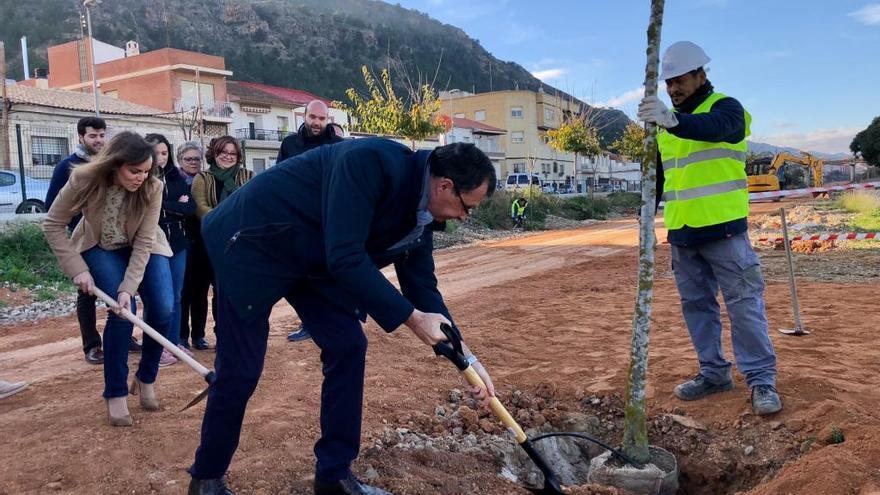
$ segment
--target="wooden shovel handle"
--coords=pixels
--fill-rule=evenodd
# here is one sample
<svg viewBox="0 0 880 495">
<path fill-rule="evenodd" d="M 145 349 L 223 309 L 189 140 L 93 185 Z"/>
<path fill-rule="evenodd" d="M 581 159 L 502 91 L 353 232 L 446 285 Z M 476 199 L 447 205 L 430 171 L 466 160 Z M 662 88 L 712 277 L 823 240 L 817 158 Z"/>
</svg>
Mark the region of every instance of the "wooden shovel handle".
<svg viewBox="0 0 880 495">
<path fill-rule="evenodd" d="M 498 417 L 520 444 L 526 441 L 527 437 L 520 425 L 514 419 L 497 397 L 492 397 L 489 406 L 493 413 Z M 462 372 L 465 378 L 470 385 L 483 389 L 487 389 L 486 385 L 472 366 L 470 366 Z"/>
<path fill-rule="evenodd" d="M 130 311 L 126 309 L 122 309 L 118 314 L 126 319 L 136 326 L 140 328 L 148 335 L 177 358 L 185 363 L 197 372 L 204 378 L 211 372 L 206 367 L 185 353 L 179 348 L 164 337 L 157 331 Z M 100 299 L 110 307 L 115 309 L 119 303 L 96 286 L 93 288 L 93 294 Z"/>
</svg>

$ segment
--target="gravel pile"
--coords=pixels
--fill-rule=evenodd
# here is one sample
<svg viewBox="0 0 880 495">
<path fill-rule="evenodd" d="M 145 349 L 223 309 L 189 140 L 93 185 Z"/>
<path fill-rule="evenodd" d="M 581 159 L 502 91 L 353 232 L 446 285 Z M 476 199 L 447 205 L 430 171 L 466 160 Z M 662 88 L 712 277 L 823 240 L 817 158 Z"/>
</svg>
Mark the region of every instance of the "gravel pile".
<svg viewBox="0 0 880 495">
<path fill-rule="evenodd" d="M 62 316 L 75 312 L 76 306 L 76 294 L 59 294 L 58 298 L 51 300 L 34 302 L 27 305 L 3 308 L 0 308 L 0 325 L 6 325 L 23 322 L 36 320 L 49 317 Z"/>
</svg>

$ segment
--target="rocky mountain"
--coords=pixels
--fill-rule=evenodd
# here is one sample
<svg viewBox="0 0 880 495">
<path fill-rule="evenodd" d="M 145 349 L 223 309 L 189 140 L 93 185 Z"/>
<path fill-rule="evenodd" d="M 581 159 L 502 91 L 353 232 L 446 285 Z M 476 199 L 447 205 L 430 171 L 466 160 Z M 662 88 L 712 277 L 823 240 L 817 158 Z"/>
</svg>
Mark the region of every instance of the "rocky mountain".
<svg viewBox="0 0 880 495">
<path fill-rule="evenodd" d="M 781 152 L 787 152 L 796 155 L 800 155 L 802 151 L 798 149 L 789 147 L 782 147 L 771 144 L 748 141 L 749 151 L 753 153 L 761 154 L 764 153 L 777 154 Z M 817 158 L 836 160 L 851 158 L 853 155 L 846 153 L 829 153 L 813 151 L 806 151 Z"/>
<path fill-rule="evenodd" d="M 421 73 L 423 79 L 433 80 L 436 90 L 456 88 L 476 92 L 517 88 L 535 90 L 542 86 L 549 94 L 559 90 L 541 82 L 518 64 L 497 59 L 459 28 L 439 22 L 420 12 L 375 0 L 105 0 L 91 12 L 95 38 L 119 46 L 132 39 L 138 41 L 143 52 L 168 46 L 223 56 L 235 79 L 304 89 L 329 98 L 342 100 L 348 87 L 364 88 L 360 67 L 366 64 L 377 71 L 392 64 L 399 64 L 415 82 Z M 0 35 L 6 43 L 9 70 L 13 77 L 22 78 L 19 36 L 28 35 L 30 67 L 47 67 L 46 46 L 71 40 L 81 35 L 80 13 L 82 2 L 78 0 L 0 0 Z M 603 141 L 609 143 L 620 134 L 629 120 L 618 110 L 601 110 L 600 115 Z"/>
</svg>

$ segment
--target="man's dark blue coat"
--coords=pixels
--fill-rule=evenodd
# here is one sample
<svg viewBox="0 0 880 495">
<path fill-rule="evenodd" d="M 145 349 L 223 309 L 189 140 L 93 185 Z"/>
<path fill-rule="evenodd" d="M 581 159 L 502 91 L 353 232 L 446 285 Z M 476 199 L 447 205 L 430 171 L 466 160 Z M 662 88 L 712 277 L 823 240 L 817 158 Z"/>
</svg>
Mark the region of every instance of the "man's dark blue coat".
<svg viewBox="0 0 880 495">
<path fill-rule="evenodd" d="M 219 205 L 204 219 L 202 232 L 221 293 L 232 302 L 240 316 L 266 314 L 277 301 L 295 290 L 316 290 L 341 310 L 364 321 L 368 315 L 389 332 L 401 326 L 414 309 L 443 314 L 452 320 L 437 288 L 432 251 L 432 232 L 428 229 L 410 245 L 388 250 L 415 228 L 417 210 L 430 150 L 414 152 L 401 144 L 378 138 L 347 141 L 318 148 L 282 162 L 252 179 Z M 378 270 L 394 263 L 402 294 Z"/>
</svg>

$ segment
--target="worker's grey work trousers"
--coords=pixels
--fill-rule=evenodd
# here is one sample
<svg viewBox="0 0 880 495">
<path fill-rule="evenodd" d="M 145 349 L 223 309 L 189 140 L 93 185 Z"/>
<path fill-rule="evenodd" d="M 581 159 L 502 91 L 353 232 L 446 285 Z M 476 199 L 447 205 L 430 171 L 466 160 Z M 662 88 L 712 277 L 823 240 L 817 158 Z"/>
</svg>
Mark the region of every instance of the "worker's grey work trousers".
<svg viewBox="0 0 880 495">
<path fill-rule="evenodd" d="M 725 359 L 721 343 L 722 323 L 717 293 L 720 286 L 731 324 L 732 344 L 737 367 L 745 376 L 748 386 L 765 385 L 775 386 L 776 368 L 776 355 L 769 335 L 763 295 L 765 286 L 758 257 L 750 245 L 747 232 L 738 235 L 691 248 L 672 245 L 672 265 L 677 286 L 681 299 L 683 315 L 700 364 L 700 373 L 715 384 L 727 381 L 731 363 Z"/>
</svg>

